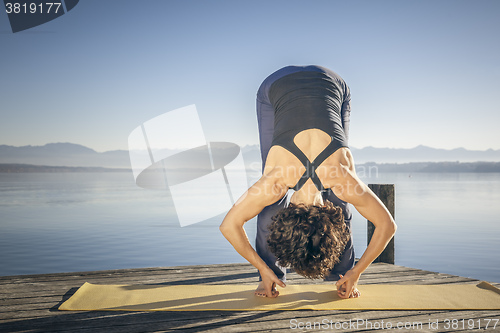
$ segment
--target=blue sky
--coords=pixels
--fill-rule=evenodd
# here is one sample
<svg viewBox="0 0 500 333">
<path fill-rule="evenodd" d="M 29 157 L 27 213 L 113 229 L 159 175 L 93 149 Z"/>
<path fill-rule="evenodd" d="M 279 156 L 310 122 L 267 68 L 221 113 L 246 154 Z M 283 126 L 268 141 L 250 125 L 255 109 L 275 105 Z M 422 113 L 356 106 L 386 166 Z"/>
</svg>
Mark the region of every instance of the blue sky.
<svg viewBox="0 0 500 333">
<path fill-rule="evenodd" d="M 6 13 L 0 13 L 0 144 L 19 146 L 63 142 L 79 143 L 99 151 L 127 149 L 127 138 L 131 131 L 144 122 L 165 112 L 195 103 L 207 138 L 211 141 L 229 141 L 242 145 L 258 143 L 255 109 L 255 93 L 262 80 L 272 72 L 286 65 L 319 64 L 340 73 L 351 88 L 352 108 L 350 145 L 359 148 L 367 146 L 409 148 L 422 144 L 438 148 L 500 149 L 500 110 L 498 95 L 500 88 L 499 1 L 472 0 L 468 1 L 260 1 L 82 0 L 72 11 L 46 24 L 15 34 L 11 32 Z"/>
</svg>

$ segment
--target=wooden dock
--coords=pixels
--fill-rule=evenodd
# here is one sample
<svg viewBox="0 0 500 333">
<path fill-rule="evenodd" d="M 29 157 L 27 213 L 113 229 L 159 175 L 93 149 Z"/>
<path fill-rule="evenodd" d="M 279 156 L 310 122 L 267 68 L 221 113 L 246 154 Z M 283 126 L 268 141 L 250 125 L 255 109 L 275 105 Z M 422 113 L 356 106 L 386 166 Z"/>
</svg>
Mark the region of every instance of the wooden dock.
<svg viewBox="0 0 500 333">
<path fill-rule="evenodd" d="M 251 284 L 257 285 L 258 277 L 256 270 L 249 264 L 229 264 L 225 265 L 190 266 L 115 270 L 105 271 L 0 277 L 0 332 L 275 332 L 321 331 L 336 332 L 357 332 L 384 327 L 391 323 L 395 331 L 436 332 L 474 332 L 483 331 L 489 322 L 486 332 L 500 332 L 500 323 L 493 327 L 500 317 L 500 311 L 227 311 L 143 312 L 119 312 L 99 311 L 79 312 L 57 311 L 58 306 L 67 299 L 85 282 L 100 284 Z M 436 284 L 477 283 L 477 280 L 383 263 L 373 263 L 361 277 L 360 284 Z M 287 284 L 316 283 L 332 283 L 319 280 L 308 280 L 294 273 L 289 273 Z M 401 330 L 395 329 L 398 324 L 407 325 Z M 316 329 L 307 329 L 316 322 Z"/>
</svg>

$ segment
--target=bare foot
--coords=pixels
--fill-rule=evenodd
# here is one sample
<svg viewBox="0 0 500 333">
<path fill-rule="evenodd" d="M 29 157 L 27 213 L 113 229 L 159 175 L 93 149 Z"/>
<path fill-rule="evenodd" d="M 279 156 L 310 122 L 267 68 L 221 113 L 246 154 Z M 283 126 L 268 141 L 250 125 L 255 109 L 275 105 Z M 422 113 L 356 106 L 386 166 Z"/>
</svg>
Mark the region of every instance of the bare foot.
<svg viewBox="0 0 500 333">
<path fill-rule="evenodd" d="M 360 291 L 356 288 L 355 287 L 353 291 L 349 297 L 350 298 L 356 298 L 360 296 L 362 296 L 361 295 Z M 340 289 L 337 290 L 338 295 L 342 298 L 346 298 L 347 297 L 344 297 L 346 291 L 344 286 L 341 286 Z"/>
<path fill-rule="evenodd" d="M 263 297 L 267 297 L 265 290 L 265 287 L 263 281 L 261 281 L 258 286 L 254 293 L 256 296 Z M 273 297 L 277 297 L 279 294 L 279 293 L 274 285 L 272 291 L 273 295 L 276 295 Z"/>
</svg>

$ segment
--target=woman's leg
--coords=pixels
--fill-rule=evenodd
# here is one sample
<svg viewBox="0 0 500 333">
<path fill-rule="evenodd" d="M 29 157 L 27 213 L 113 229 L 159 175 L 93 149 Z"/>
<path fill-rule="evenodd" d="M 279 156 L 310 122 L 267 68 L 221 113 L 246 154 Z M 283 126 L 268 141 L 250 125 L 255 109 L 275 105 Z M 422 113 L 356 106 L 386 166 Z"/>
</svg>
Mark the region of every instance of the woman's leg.
<svg viewBox="0 0 500 333">
<path fill-rule="evenodd" d="M 256 251 L 259 255 L 281 280 L 285 282 L 286 276 L 286 268 L 281 267 L 276 264 L 276 258 L 273 253 L 270 252 L 267 245 L 267 237 L 269 233 L 268 227 L 272 221 L 272 217 L 285 207 L 285 200 L 281 200 L 274 204 L 266 207 L 265 207 L 257 217 Z M 259 131 L 261 155 L 262 159 L 262 171 L 264 168 L 265 162 L 272 143 L 274 128 L 274 110 L 270 104 L 257 98 L 257 112 Z"/>
<path fill-rule="evenodd" d="M 268 102 L 262 101 L 258 98 L 257 99 L 256 106 L 259 131 L 260 146 L 262 163 L 262 171 L 263 171 L 269 150 L 271 148 L 274 130 L 274 109 Z"/>
<path fill-rule="evenodd" d="M 325 193 L 325 198 L 337 206 L 342 207 L 345 222 L 349 230 L 351 237 L 347 244 L 343 253 L 340 258 L 340 262 L 334 266 L 330 274 L 325 280 L 338 280 L 341 273 L 343 275 L 354 266 L 355 256 L 352 240 L 352 235 L 351 224 L 352 214 L 350 213 L 349 204 L 337 198 L 331 189 Z M 342 125 L 343 127 L 346 139 L 348 139 L 349 133 L 350 115 L 351 111 L 350 102 L 350 92 L 348 87 L 346 86 L 341 112 Z"/>
</svg>

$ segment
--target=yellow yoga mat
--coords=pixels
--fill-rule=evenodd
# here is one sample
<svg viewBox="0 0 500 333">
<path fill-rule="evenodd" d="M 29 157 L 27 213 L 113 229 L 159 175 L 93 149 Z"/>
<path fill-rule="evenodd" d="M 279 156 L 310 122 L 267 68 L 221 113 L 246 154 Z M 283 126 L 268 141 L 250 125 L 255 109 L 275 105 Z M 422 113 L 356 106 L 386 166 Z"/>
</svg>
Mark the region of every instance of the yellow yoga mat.
<svg viewBox="0 0 500 333">
<path fill-rule="evenodd" d="M 500 309 L 500 289 L 486 282 L 482 282 L 476 285 L 464 284 L 432 285 L 392 285 L 386 284 L 357 286 L 362 295 L 356 299 L 342 299 L 337 296 L 334 284 L 291 285 L 279 289 L 280 295 L 276 298 L 263 298 L 254 296 L 255 285 L 97 285 L 86 283 L 69 299 L 60 306 L 58 310 L 79 310 L 88 311 L 92 310 L 141 311 L 185 311 L 226 310 L 230 311 L 271 310 L 496 310 Z"/>
</svg>

